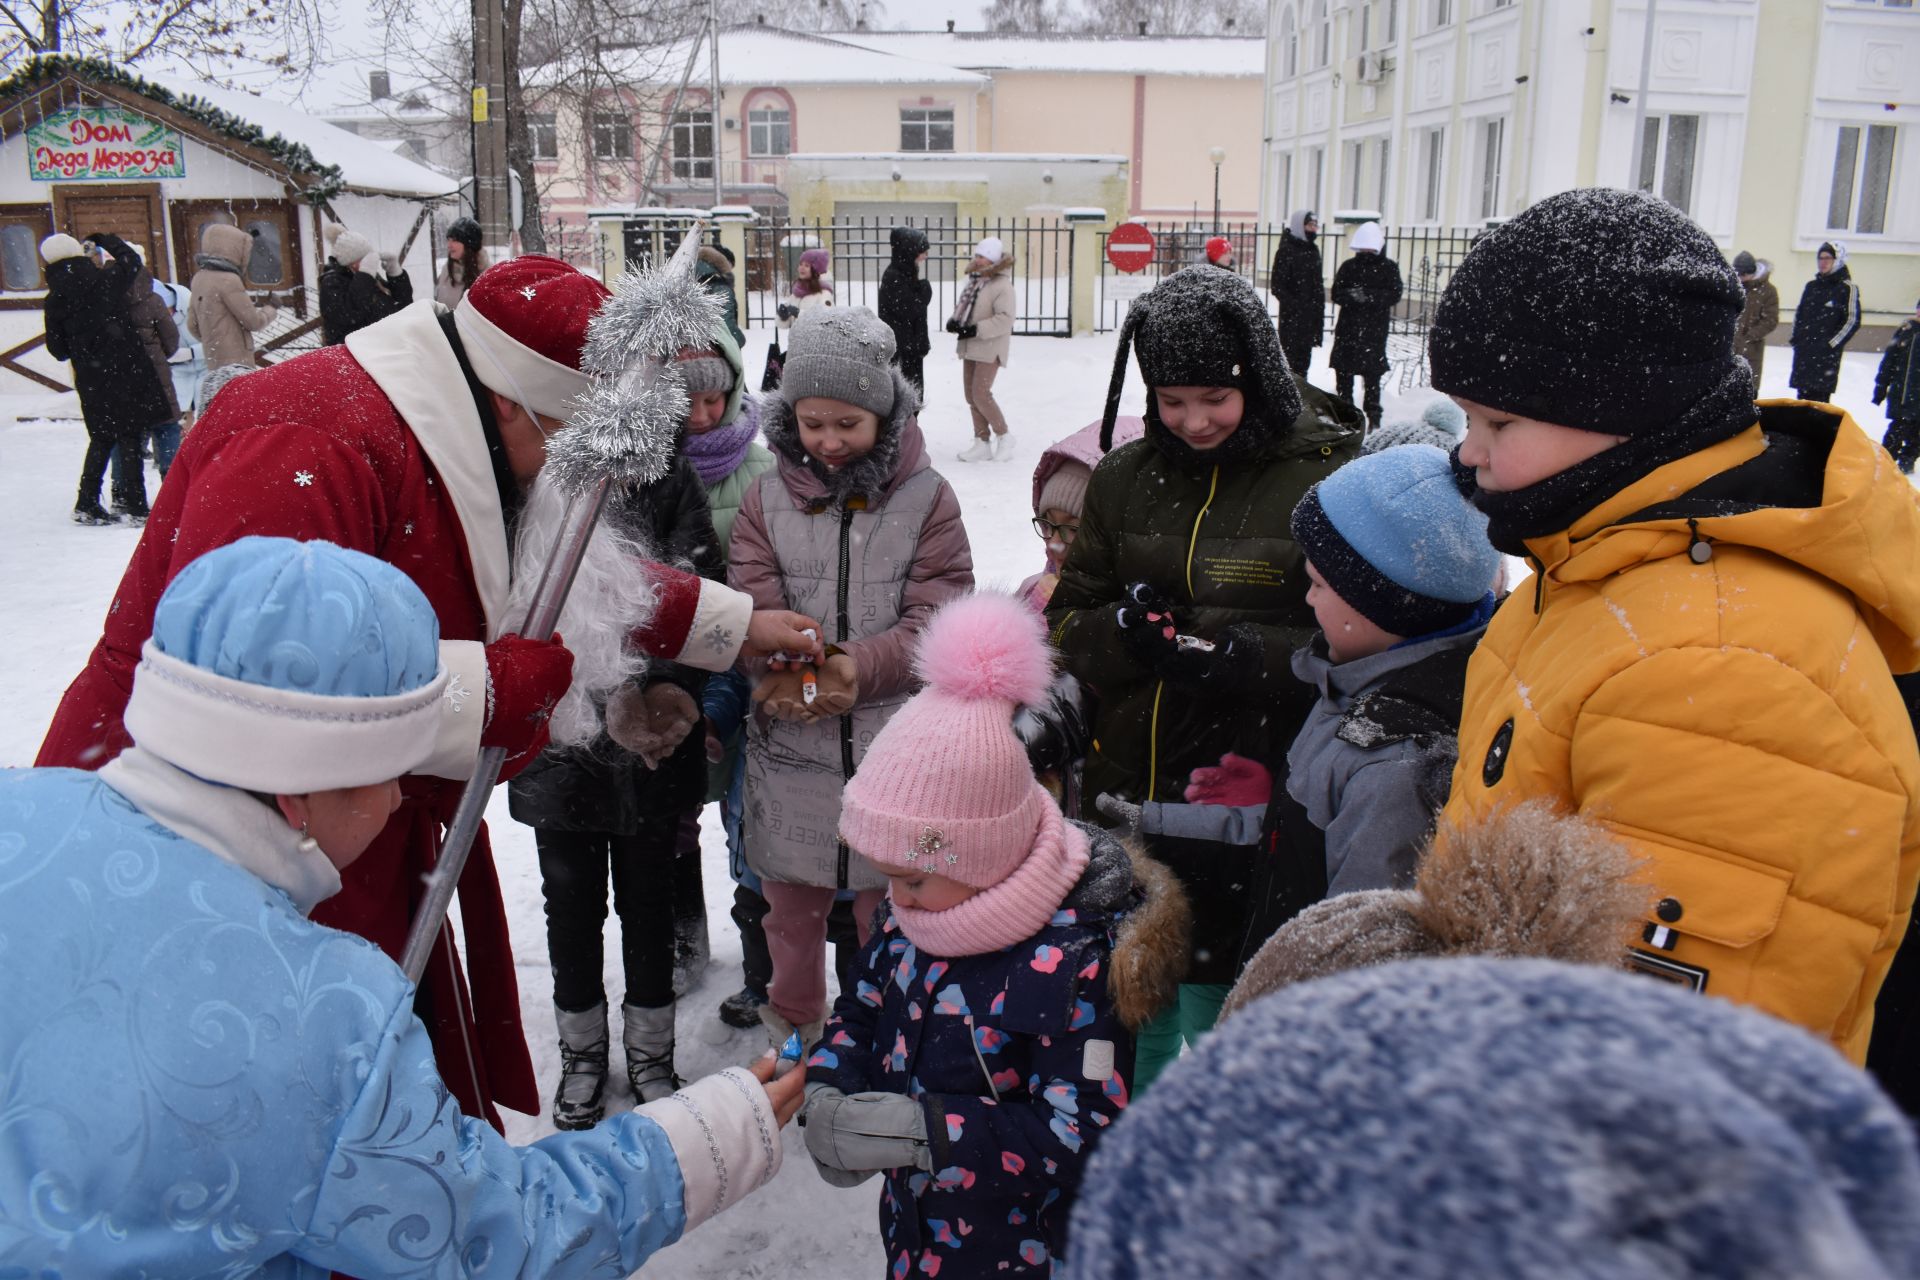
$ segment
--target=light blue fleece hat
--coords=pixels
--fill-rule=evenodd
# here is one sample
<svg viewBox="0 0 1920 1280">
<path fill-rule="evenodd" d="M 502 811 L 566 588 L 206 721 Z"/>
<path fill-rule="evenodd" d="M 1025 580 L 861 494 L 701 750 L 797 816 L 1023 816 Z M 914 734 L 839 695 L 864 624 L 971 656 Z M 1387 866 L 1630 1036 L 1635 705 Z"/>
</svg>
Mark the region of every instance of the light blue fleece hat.
<svg viewBox="0 0 1920 1280">
<path fill-rule="evenodd" d="M 1395 636 L 1414 637 L 1461 623 L 1489 593 L 1500 559 L 1487 537 L 1487 518 L 1462 495 L 1453 481 L 1449 456 L 1437 447 L 1414 443 L 1364 455 L 1344 465 L 1308 491 L 1292 517 L 1292 530 L 1304 553 L 1332 589 L 1369 620 Z"/>
<path fill-rule="evenodd" d="M 124 719 L 129 733 L 140 747 L 206 780 L 268 793 L 301 793 L 385 782 L 410 772 L 433 754 L 448 677 L 440 660 L 437 616 L 417 584 L 387 562 L 327 542 L 251 536 L 212 550 L 189 564 L 169 584 L 158 604 Z"/>
</svg>

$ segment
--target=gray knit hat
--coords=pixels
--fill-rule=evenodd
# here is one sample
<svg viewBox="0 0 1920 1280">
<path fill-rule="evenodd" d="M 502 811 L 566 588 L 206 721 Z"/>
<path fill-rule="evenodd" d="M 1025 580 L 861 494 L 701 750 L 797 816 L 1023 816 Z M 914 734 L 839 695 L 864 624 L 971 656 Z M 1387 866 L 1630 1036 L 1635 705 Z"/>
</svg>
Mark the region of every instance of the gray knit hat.
<svg viewBox="0 0 1920 1280">
<path fill-rule="evenodd" d="M 846 402 L 888 419 L 895 406 L 895 384 L 889 367 L 896 349 L 892 330 L 866 307 L 816 307 L 803 312 L 793 323 L 781 384 L 782 398 L 790 406 L 807 397 L 824 397 Z"/>
<path fill-rule="evenodd" d="M 735 377 L 733 368 L 721 353 L 711 348 L 701 349 L 689 349 L 676 356 L 675 367 L 681 374 L 688 394 L 729 392 L 733 389 Z"/>
<path fill-rule="evenodd" d="M 1464 438 L 1466 427 L 1466 414 L 1450 398 L 1440 397 L 1426 405 L 1419 418 L 1395 420 L 1368 434 L 1362 448 L 1362 454 L 1370 454 L 1407 444 L 1429 444 L 1450 453 Z"/>
</svg>

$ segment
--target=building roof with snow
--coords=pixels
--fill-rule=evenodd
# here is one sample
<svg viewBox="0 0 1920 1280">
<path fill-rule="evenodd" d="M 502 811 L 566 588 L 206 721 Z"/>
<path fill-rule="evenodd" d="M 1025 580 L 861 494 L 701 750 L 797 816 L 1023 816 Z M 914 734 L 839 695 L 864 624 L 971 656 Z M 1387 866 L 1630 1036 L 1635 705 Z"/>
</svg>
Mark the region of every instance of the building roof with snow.
<svg viewBox="0 0 1920 1280">
<path fill-rule="evenodd" d="M 1198 75 L 1237 78 L 1262 78 L 1265 70 L 1266 41 L 1259 37 L 1191 37 L 952 32 L 857 32 L 834 32 L 824 38 L 897 57 L 989 74 L 995 71 L 1154 75 Z"/>
<path fill-rule="evenodd" d="M 855 43 L 849 36 L 803 33 L 770 26 L 752 25 L 722 30 L 720 38 L 719 75 L 722 84 L 737 86 L 836 84 L 939 84 L 985 88 L 989 76 L 942 61 Z M 667 48 L 655 61 L 677 81 L 692 49 L 688 41 Z M 707 56 L 703 38 L 691 82 L 703 86 L 707 81 Z"/>
</svg>

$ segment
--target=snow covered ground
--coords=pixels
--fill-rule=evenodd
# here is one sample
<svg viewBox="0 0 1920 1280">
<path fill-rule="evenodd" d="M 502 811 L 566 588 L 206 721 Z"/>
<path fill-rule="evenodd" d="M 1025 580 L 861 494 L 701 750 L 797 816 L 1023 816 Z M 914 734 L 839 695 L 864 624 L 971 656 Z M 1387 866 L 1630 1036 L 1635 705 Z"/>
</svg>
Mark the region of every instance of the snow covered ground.
<svg viewBox="0 0 1920 1280">
<path fill-rule="evenodd" d="M 138 536 L 134 530 L 81 528 L 68 522 L 84 440 L 78 421 L 37 416 L 75 412 L 71 397 L 0 397 L 0 595 L 9 601 L 9 660 L 0 666 L 0 766 L 29 765 L 59 697 L 97 637 L 104 610 Z M 1112 337 L 1014 339 L 1012 360 L 994 387 L 1020 445 L 1012 463 L 964 465 L 952 459 L 971 437 L 950 337 L 939 333 L 927 366 L 929 404 L 921 419 L 936 464 L 960 497 L 981 583 L 1011 586 L 1038 569 L 1043 553 L 1029 526 L 1032 466 L 1043 446 L 1098 417 L 1114 355 Z M 659 1278 L 777 1277 L 781 1280 L 829 1280 L 882 1274 L 884 1264 L 877 1242 L 877 1183 L 846 1191 L 829 1188 L 815 1175 L 797 1130 L 788 1129 L 786 1163 L 775 1182 L 743 1206 L 660 1254 L 641 1274 Z M 758 1033 L 729 1029 L 714 1016 L 718 1001 L 739 987 L 739 944 L 727 912 L 732 892 L 716 817 L 710 811 L 703 825 L 703 851 L 713 949 L 712 965 L 680 1007 L 678 1065 L 690 1077 L 753 1058 L 764 1046 Z M 558 1068 L 539 881 L 532 833 L 509 818 L 502 789 L 489 812 L 518 964 L 524 1018 L 543 1089 L 552 1087 Z M 1877 353 L 1848 355 L 1837 400 L 1877 439 L 1886 420 L 1870 403 Z M 1776 348 L 1768 354 L 1763 394 L 1786 396 L 1787 352 Z M 553 1131 L 546 1116 L 509 1118 L 509 1137 L 527 1143 Z M 621 990 L 616 922 L 609 921 L 607 988 L 616 997 Z M 1433 393 L 1396 394 L 1389 385 L 1386 416 L 1418 409 Z M 749 333 L 752 386 L 772 331 Z M 1121 412 L 1140 413 L 1144 397 L 1134 369 Z M 1311 378 L 1331 387 L 1331 374 L 1317 362 Z M 623 1090 L 615 1095 L 617 1107 L 630 1105 Z"/>
</svg>

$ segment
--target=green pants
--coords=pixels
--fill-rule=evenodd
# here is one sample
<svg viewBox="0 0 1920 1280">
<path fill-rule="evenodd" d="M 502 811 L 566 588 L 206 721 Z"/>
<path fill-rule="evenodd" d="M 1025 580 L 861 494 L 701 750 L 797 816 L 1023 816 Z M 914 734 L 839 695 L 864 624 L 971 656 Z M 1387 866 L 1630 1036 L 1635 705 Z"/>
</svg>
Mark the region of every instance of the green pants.
<svg viewBox="0 0 1920 1280">
<path fill-rule="evenodd" d="M 1181 984 L 1177 1002 L 1150 1020 L 1137 1034 L 1134 1073 L 1130 1083 L 1131 1097 L 1137 1099 L 1156 1078 L 1181 1054 L 1183 1047 L 1193 1045 L 1214 1026 L 1231 988 L 1226 984 Z"/>
</svg>

